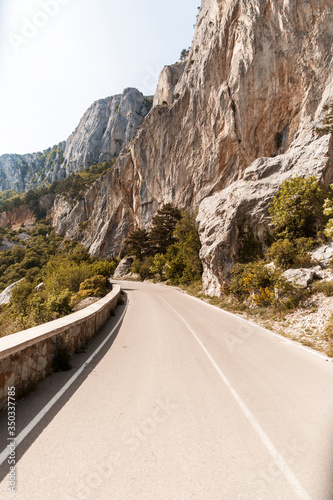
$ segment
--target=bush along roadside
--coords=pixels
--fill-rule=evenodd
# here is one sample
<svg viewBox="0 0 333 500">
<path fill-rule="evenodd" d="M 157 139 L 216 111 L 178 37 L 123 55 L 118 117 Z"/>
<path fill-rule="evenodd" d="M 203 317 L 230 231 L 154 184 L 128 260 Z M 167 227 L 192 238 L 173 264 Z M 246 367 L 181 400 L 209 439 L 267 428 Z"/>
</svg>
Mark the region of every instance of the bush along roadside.
<svg viewBox="0 0 333 500">
<path fill-rule="evenodd" d="M 170 205 L 162 207 L 152 221 L 151 231 L 140 229 L 133 232 L 127 240 L 126 255 L 135 255 L 132 271 L 138 275 L 141 280 L 151 279 L 180 287 L 192 294 L 232 312 L 250 317 L 267 328 L 276 330 L 305 344 L 316 348 L 331 356 L 333 352 L 333 340 L 330 327 L 318 329 L 307 328 L 298 335 L 290 332 L 289 323 L 293 325 L 295 315 L 311 316 L 318 308 L 312 297 L 322 294 L 328 297 L 333 296 L 333 281 L 322 280 L 320 275 L 314 275 L 315 281 L 307 287 L 283 274 L 288 270 L 309 268 L 315 265 L 311 260 L 311 253 L 314 249 L 327 241 L 332 223 L 329 216 L 333 214 L 333 195 L 331 190 L 312 177 L 306 179 L 295 177 L 284 182 L 276 194 L 269 209 L 270 219 L 265 246 L 261 244 L 255 235 L 252 228 L 240 232 L 239 251 L 239 261 L 235 263 L 231 271 L 230 280 L 222 284 L 220 297 L 206 297 L 202 291 L 201 278 L 202 270 L 199 257 L 200 243 L 195 224 L 195 217 Z"/>
<path fill-rule="evenodd" d="M 8 285 L 17 283 L 12 292 L 9 304 L 0 306 L 0 327 L 1 337 L 10 334 L 44 323 L 71 313 L 78 308 L 81 301 L 88 298 L 95 300 L 106 295 L 111 289 L 109 278 L 115 270 L 118 260 L 99 260 L 90 256 L 86 248 L 81 244 L 74 241 L 64 240 L 55 234 L 53 228 L 43 221 L 32 231 L 25 231 L 19 234 L 25 235 L 25 239 L 21 239 L 10 249 L 0 253 L 0 267 L 1 271 L 0 286 L 2 290 Z"/>
</svg>

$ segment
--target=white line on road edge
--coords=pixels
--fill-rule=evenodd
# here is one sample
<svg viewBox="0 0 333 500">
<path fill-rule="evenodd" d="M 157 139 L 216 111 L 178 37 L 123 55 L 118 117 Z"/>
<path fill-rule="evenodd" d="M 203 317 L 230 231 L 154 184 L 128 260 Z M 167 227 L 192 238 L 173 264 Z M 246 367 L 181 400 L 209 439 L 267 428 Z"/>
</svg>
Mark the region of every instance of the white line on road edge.
<svg viewBox="0 0 333 500">
<path fill-rule="evenodd" d="M 124 310 L 121 316 L 114 327 L 104 340 L 96 349 L 94 352 L 88 359 L 67 382 L 44 407 L 23 430 L 19 434 L 16 438 L 14 438 L 17 447 L 48 412 L 67 390 L 75 381 L 103 347 L 111 337 L 118 326 L 122 320 L 126 312 L 128 305 L 128 300 L 126 300 L 126 305 Z M 9 448 L 5 448 L 0 455 L 0 467 L 7 458 L 9 454 Z"/>
<path fill-rule="evenodd" d="M 285 477 L 298 499 L 303 500 L 311 500 L 311 499 L 297 478 L 289 467 L 268 436 L 264 431 L 253 415 L 231 384 L 207 349 L 187 322 L 170 304 L 161 297 L 159 297 L 162 301 L 166 303 L 169 308 L 173 310 L 176 315 L 180 318 L 192 334 L 206 355 L 224 383 L 227 387 L 242 411 L 260 439 L 264 446 L 272 457 L 275 463 Z"/>
<path fill-rule="evenodd" d="M 280 334 L 270 330 L 248 319 L 244 318 L 212 304 L 208 303 L 201 299 L 188 294 L 187 293 L 179 292 L 193 300 L 200 302 L 202 304 L 226 314 L 233 317 L 250 324 L 255 327 L 259 328 L 269 334 L 284 340 L 286 344 L 287 343 L 298 347 L 304 350 L 329 362 L 333 362 L 333 359 L 328 357 L 305 346 L 301 345 L 295 341 L 288 338 Z"/>
</svg>

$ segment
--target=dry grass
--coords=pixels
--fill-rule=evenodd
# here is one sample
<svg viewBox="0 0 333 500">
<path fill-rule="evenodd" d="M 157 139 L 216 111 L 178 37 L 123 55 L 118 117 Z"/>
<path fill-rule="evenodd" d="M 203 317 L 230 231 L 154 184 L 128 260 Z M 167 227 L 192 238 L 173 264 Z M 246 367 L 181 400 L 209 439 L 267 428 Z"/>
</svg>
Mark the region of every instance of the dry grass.
<svg viewBox="0 0 333 500">
<path fill-rule="evenodd" d="M 289 326 L 289 320 L 294 313 L 299 313 L 306 317 L 311 318 L 311 315 L 318 311 L 318 305 L 315 300 L 309 300 L 302 303 L 297 307 L 290 309 L 278 305 L 249 307 L 244 303 L 240 302 L 234 297 L 230 295 L 226 295 L 221 297 L 211 297 L 207 296 L 203 293 L 201 283 L 196 283 L 189 286 L 181 286 L 180 288 L 189 294 L 197 297 L 204 301 L 240 316 L 251 320 L 262 326 L 283 336 L 299 342 L 306 346 L 317 350 L 325 354 L 330 357 L 333 357 L 333 313 L 330 319 L 324 330 L 314 326 L 295 329 Z M 330 285 L 328 290 L 330 293 Z"/>
</svg>

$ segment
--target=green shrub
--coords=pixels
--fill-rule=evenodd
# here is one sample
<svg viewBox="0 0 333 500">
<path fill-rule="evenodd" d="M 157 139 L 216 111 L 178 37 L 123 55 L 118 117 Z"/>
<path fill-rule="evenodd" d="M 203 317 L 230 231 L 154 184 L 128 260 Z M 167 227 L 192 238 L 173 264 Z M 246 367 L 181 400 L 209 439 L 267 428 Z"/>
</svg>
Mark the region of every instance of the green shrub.
<svg viewBox="0 0 333 500">
<path fill-rule="evenodd" d="M 306 267 L 311 267 L 311 257 L 309 252 L 316 246 L 316 241 L 312 238 L 306 238 L 304 237 L 295 239 L 292 241 L 287 238 L 278 240 L 272 244 L 267 255 L 270 260 L 273 260 L 275 265 L 283 269 L 287 269 L 293 267 L 297 268 Z"/>
<path fill-rule="evenodd" d="M 278 276 L 274 288 L 276 300 L 283 308 L 288 309 L 292 309 L 298 306 L 300 301 L 308 294 L 307 290 L 302 288 L 299 286 L 290 282 L 283 276 Z"/>
<path fill-rule="evenodd" d="M 184 211 L 179 221 L 176 225 L 173 234 L 175 242 L 167 248 L 165 269 L 166 275 L 172 284 L 188 284 L 201 279 L 202 271 L 202 266 L 199 255 L 201 245 L 195 222 L 195 216 L 191 216 L 188 212 Z"/>
<path fill-rule="evenodd" d="M 314 176 L 304 179 L 297 176 L 283 182 L 274 198 L 269 210 L 271 217 L 271 222 L 274 235 L 279 238 L 288 238 L 315 237 L 323 228 L 327 221 L 327 217 L 323 212 L 323 207 L 325 199 L 332 199 L 332 192 L 325 185 L 318 182 Z"/>
<path fill-rule="evenodd" d="M 251 295 L 260 293 L 260 289 L 273 291 L 279 275 L 279 273 L 267 267 L 263 261 L 258 261 L 245 264 L 237 263 L 234 265 L 231 271 L 231 278 L 229 288 L 229 292 L 241 300 L 243 300 Z"/>
<path fill-rule="evenodd" d="M 0 309 L 0 323 L 1 335 L 8 334 L 66 315 L 72 311 L 72 295 L 79 293 L 86 296 L 103 296 L 109 291 L 107 278 L 113 271 L 116 265 L 116 261 L 94 261 L 84 246 L 74 241 L 67 240 L 63 242 L 61 237 L 55 235 L 53 227 L 41 222 L 32 232 L 26 231 L 31 237 L 24 246 L 15 246 L 10 251 L 0 252 L 0 290 L 24 277 L 26 278 L 14 289 L 11 302 L 6 310 Z M 45 283 L 43 290 L 36 291 L 35 286 L 41 282 Z"/>
<path fill-rule="evenodd" d="M 106 277 L 102 275 L 96 275 L 92 277 L 83 281 L 80 285 L 79 291 L 72 297 L 71 304 L 75 305 L 85 298 L 90 297 L 102 297 L 106 295 L 110 290 L 110 286 Z"/>
<path fill-rule="evenodd" d="M 45 268 L 44 275 L 45 276 L 44 280 L 45 287 L 48 293 L 56 295 L 60 293 L 62 290 L 67 289 L 71 292 L 74 293 L 78 292 L 82 282 L 91 277 L 92 271 L 90 264 L 85 261 L 79 263 L 71 260 L 69 257 L 53 257 L 47 264 Z"/>
<path fill-rule="evenodd" d="M 12 293 L 10 301 L 10 305 L 14 311 L 20 314 L 26 315 L 29 309 L 29 298 L 34 288 L 32 283 L 28 282 L 27 280 L 23 280 L 15 286 L 15 287 L 12 291 Z"/>
<path fill-rule="evenodd" d="M 115 270 L 117 266 L 117 262 L 115 261 L 111 261 L 111 262 L 104 260 L 106 261 L 100 261 L 93 264 L 92 269 L 92 273 L 95 275 L 101 275 L 107 277 L 109 277 L 113 275 Z"/>
<path fill-rule="evenodd" d="M 268 255 L 269 260 L 273 260 L 275 265 L 284 269 L 287 269 L 293 265 L 295 261 L 296 255 L 296 249 L 293 243 L 288 239 L 280 239 L 273 243 L 269 250 Z"/>
<path fill-rule="evenodd" d="M 150 270 L 152 274 L 158 275 L 159 279 L 162 281 L 164 277 L 165 273 L 166 257 L 162 254 L 158 253 L 154 256 L 153 261 L 153 263 Z"/>
<path fill-rule="evenodd" d="M 243 263 L 247 263 L 253 261 L 263 258 L 262 246 L 259 240 L 255 235 L 252 227 L 243 225 L 238 228 L 239 233 L 238 238 L 238 247 L 237 262 Z"/>
<path fill-rule="evenodd" d="M 312 292 L 315 293 L 323 293 L 327 296 L 329 297 L 333 296 L 333 280 L 331 281 L 321 280 L 323 281 L 317 281 L 313 283 L 312 288 Z"/>
<path fill-rule="evenodd" d="M 152 276 L 151 268 L 153 264 L 153 259 L 152 257 L 148 257 L 141 261 L 139 259 L 135 259 L 132 265 L 132 271 L 137 274 L 138 274 L 142 282 L 143 281 Z"/>
<path fill-rule="evenodd" d="M 57 294 L 50 294 L 46 301 L 45 307 L 48 313 L 49 319 L 55 319 L 59 317 L 64 316 L 72 312 L 71 299 L 72 295 L 69 290 L 65 289 Z"/>
<path fill-rule="evenodd" d="M 254 293 L 252 297 L 252 300 L 255 305 L 260 306 L 268 306 L 274 303 L 275 297 L 274 291 L 268 288 L 268 287 L 264 288 L 260 287 L 258 293 Z"/>
<path fill-rule="evenodd" d="M 106 277 L 102 275 L 95 275 L 81 283 L 80 286 L 79 290 L 81 291 L 86 290 L 91 290 L 94 294 L 94 296 L 99 297 L 101 297 L 107 294 L 109 290 L 108 281 Z"/>
</svg>

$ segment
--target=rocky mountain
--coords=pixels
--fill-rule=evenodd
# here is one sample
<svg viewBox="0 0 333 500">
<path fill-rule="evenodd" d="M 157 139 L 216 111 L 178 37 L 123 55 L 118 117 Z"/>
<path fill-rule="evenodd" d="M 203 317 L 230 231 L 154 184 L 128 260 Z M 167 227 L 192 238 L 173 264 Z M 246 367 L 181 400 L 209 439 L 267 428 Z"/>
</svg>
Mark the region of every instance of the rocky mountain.
<svg viewBox="0 0 333 500">
<path fill-rule="evenodd" d="M 63 178 L 64 174 L 61 169 L 64 159 L 63 155 L 65 147 L 65 141 L 42 152 L 22 155 L 12 154 L 7 154 L 0 156 L 0 191 L 11 190 L 20 191 L 28 191 L 37 187 L 45 183 L 49 184 L 56 180 Z"/>
<path fill-rule="evenodd" d="M 264 245 L 264 237 L 267 226 L 267 208 L 280 184 L 288 177 L 314 175 L 328 183 L 333 182 L 332 143 L 329 135 L 319 136 L 315 130 L 323 115 L 323 105 L 333 99 L 332 45 L 333 41 L 333 5 L 323 0 L 308 1 L 258 0 L 247 2 L 240 0 L 203 0 L 198 16 L 192 45 L 184 63 L 163 68 L 154 100 L 154 106 L 140 128 L 127 153 L 123 152 L 113 169 L 90 188 L 84 199 L 73 205 L 56 198 L 52 216 L 57 230 L 70 237 L 80 237 L 93 254 L 105 256 L 119 251 L 128 232 L 133 228 L 149 226 L 152 216 L 162 204 L 170 202 L 180 207 L 199 211 L 197 220 L 202 246 L 201 255 L 204 268 L 204 288 L 210 294 L 220 294 L 220 285 L 227 277 L 238 252 L 240 235 L 251 226 L 255 237 Z M 83 233 L 78 224 L 86 221 L 87 228 Z"/>
<path fill-rule="evenodd" d="M 117 157 L 122 148 L 128 144 L 133 138 L 152 105 L 152 99 L 145 97 L 136 89 L 127 87 L 122 94 L 99 100 L 91 105 L 82 118 L 77 128 L 67 140 L 44 151 L 31 154 L 20 155 L 14 154 L 0 156 L 0 191 L 8 190 L 25 191 L 48 184 L 66 177 L 72 173 L 95 164 L 109 160 Z"/>
<path fill-rule="evenodd" d="M 148 113 L 152 106 L 152 99 L 145 97 L 137 89 L 127 88 L 122 94 L 99 100 L 92 105 L 85 113 L 75 131 L 67 140 L 64 155 L 64 162 L 63 166 L 66 170 L 67 175 L 72 172 L 76 172 L 91 165 L 110 160 L 118 156 L 123 147 L 128 144 L 134 137 L 144 118 Z"/>
</svg>

